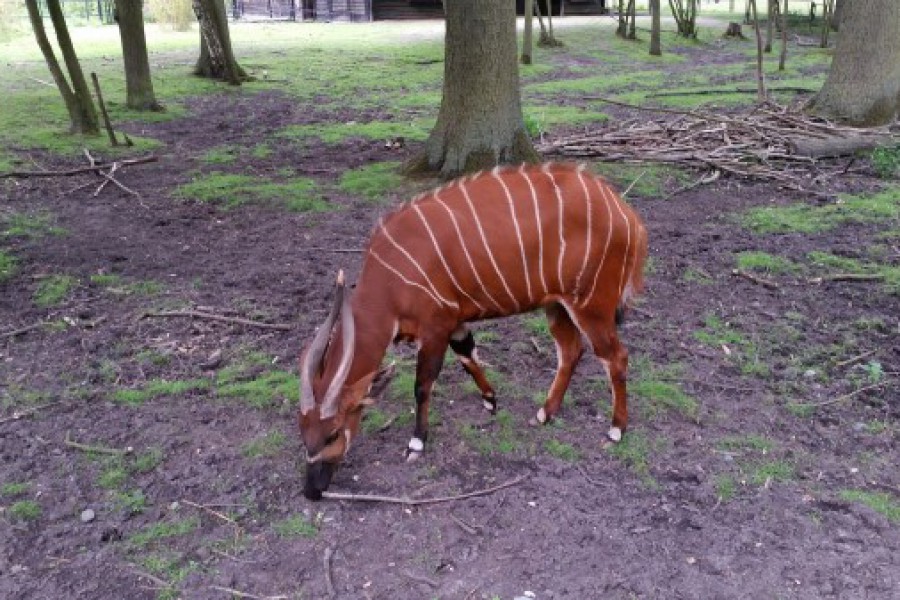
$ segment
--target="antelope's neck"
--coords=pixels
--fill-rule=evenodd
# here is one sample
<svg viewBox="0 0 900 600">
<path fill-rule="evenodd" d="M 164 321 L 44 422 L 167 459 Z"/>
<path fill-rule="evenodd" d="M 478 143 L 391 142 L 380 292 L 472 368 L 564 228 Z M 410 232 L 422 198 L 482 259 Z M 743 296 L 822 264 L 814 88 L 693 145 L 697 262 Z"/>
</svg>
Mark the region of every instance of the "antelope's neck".
<svg viewBox="0 0 900 600">
<path fill-rule="evenodd" d="M 383 309 L 384 297 L 380 295 L 375 296 L 366 293 L 366 288 L 360 284 L 355 291 L 351 306 L 354 318 L 355 334 L 354 354 L 347 380 L 347 384 L 351 384 L 379 369 L 388 348 L 393 339 L 395 320 Z"/>
</svg>

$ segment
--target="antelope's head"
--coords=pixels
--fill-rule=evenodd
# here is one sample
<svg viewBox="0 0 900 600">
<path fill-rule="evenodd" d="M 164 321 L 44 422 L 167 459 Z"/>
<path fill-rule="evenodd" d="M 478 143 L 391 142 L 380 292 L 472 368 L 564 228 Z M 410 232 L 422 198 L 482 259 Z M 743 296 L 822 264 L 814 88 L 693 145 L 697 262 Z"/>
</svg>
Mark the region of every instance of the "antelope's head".
<svg viewBox="0 0 900 600">
<path fill-rule="evenodd" d="M 363 409 L 372 404 L 385 392 L 393 373 L 393 366 L 370 373 L 351 383 L 347 383 L 355 353 L 355 328 L 349 294 L 345 289 L 343 272 L 339 272 L 335 297 L 330 313 L 310 344 L 301 355 L 300 364 L 301 381 L 299 423 L 300 436 L 307 452 L 307 468 L 304 495 L 311 500 L 319 500 L 327 489 L 335 472 L 349 450 L 353 439 L 358 431 Z"/>
</svg>

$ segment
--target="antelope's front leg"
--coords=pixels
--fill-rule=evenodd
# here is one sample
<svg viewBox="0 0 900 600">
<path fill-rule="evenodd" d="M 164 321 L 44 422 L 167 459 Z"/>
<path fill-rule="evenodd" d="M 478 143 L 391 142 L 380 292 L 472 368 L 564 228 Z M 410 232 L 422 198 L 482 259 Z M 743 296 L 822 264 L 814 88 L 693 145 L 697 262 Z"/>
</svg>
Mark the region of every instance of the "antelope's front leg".
<svg viewBox="0 0 900 600">
<path fill-rule="evenodd" d="M 422 454 L 428 435 L 428 419 L 429 407 L 433 386 L 442 368 L 444 355 L 449 340 L 445 337 L 441 339 L 433 338 L 429 340 L 423 340 L 417 356 L 417 365 L 414 391 L 416 402 L 416 422 L 414 435 L 409 442 L 406 454 L 408 462 L 414 461 Z"/>
</svg>

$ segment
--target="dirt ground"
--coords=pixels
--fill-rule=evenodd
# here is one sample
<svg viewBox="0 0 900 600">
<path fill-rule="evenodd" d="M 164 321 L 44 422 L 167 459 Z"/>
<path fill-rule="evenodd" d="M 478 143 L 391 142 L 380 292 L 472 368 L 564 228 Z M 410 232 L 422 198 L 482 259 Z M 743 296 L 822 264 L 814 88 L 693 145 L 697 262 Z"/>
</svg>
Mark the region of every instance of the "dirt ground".
<svg viewBox="0 0 900 600">
<path fill-rule="evenodd" d="M 603 445 L 609 399 L 597 361 L 584 357 L 558 424 L 540 429 L 526 426 L 556 368 L 552 342 L 519 317 L 479 325 L 482 355 L 499 381 L 501 414 L 488 416 L 458 364 L 445 367 L 436 394 L 431 440 L 420 462 L 404 462 L 413 399 L 399 392 L 379 408 L 385 421 L 366 428 L 332 485 L 334 491 L 420 498 L 459 494 L 517 481 L 498 492 L 441 504 L 414 506 L 329 500 L 312 504 L 302 497 L 303 458 L 295 424 L 297 354 L 327 311 L 335 271 L 358 272 L 361 248 L 379 213 L 388 210 L 330 187 L 326 197 L 339 211 L 293 214 L 270 202 L 230 208 L 173 198 L 174 187 L 211 168 L 196 157 L 222 143 L 251 147 L 287 124 L 336 118 L 309 111 L 275 92 L 191 100 L 189 117 L 167 123 L 133 125 L 165 143 L 157 162 L 124 169 L 119 176 L 142 200 L 110 186 L 94 197 L 95 177 L 24 179 L 3 183 L 0 211 L 40 216 L 65 234 L 9 235 L 1 242 L 19 261 L 17 274 L 0 285 L 0 481 L 28 485 L 18 490 L 5 485 L 0 500 L 0 598 L 314 598 L 454 599 L 715 598 L 900 598 L 900 529 L 897 521 L 853 498 L 854 491 L 900 501 L 898 298 L 877 281 L 811 283 L 805 274 L 774 274 L 775 289 L 732 274 L 738 252 L 765 251 L 801 263 L 812 250 L 859 258 L 874 244 L 888 245 L 886 262 L 900 264 L 895 237 L 884 237 L 886 223 L 846 224 L 824 233 L 759 235 L 741 225 L 736 216 L 749 208 L 803 200 L 766 184 L 726 179 L 666 199 L 630 198 L 649 226 L 651 259 L 646 296 L 621 331 L 632 357 L 633 381 L 663 380 L 694 403 L 680 411 L 648 391 L 631 394 L 631 427 L 620 450 Z M 417 148 L 385 149 L 382 143 L 354 141 L 328 146 L 285 147 L 265 158 L 243 157 L 239 169 L 265 178 L 286 168 L 331 186 L 344 171 L 375 161 L 402 160 Z M 290 330 L 266 329 L 199 318 L 141 317 L 165 309 L 193 309 L 293 326 Z M 53 274 L 68 274 L 77 284 L 60 303 L 41 307 L 34 300 L 37 289 Z M 116 392 L 142 389 L 159 382 L 187 382 L 186 386 L 130 403 Z M 846 191 L 872 189 L 878 181 L 864 173 L 840 184 Z M 41 509 L 32 519 L 13 514 L 12 505 L 28 499 Z M 411 376 L 410 349 L 399 348 L 400 370 Z M 31 153 L 46 168 L 73 166 Z M 50 324 L 9 336 L 8 332 L 46 321 Z M 876 362 L 884 379 L 869 378 Z"/>
</svg>

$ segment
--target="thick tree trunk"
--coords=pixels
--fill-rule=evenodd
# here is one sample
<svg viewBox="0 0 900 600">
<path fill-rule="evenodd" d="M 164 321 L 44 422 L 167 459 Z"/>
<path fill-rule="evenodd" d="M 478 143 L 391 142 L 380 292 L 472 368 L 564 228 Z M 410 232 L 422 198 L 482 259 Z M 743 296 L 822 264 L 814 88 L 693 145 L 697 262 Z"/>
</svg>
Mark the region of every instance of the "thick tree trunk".
<svg viewBox="0 0 900 600">
<path fill-rule="evenodd" d="M 891 123 L 900 113 L 900 3 L 895 0 L 856 0 L 844 5 L 840 35 L 826 82 L 812 104 L 812 112 L 859 126 L 873 126 Z"/>
<path fill-rule="evenodd" d="M 116 0 L 115 4 L 122 47 L 126 82 L 126 104 L 130 109 L 160 111 L 163 107 L 156 101 L 151 77 L 143 22 L 142 5 L 142 0 Z"/>
<path fill-rule="evenodd" d="M 240 85 L 242 81 L 249 80 L 248 74 L 239 66 L 233 53 L 224 5 L 220 0 L 193 0 L 193 8 L 198 20 L 201 37 L 201 53 L 195 69 L 195 75 L 224 80 L 233 85 Z"/>
<path fill-rule="evenodd" d="M 426 143 L 424 156 L 415 159 L 407 166 L 410 171 L 438 171 L 447 178 L 504 163 L 535 162 L 538 158 L 524 125 L 520 100 L 514 3 L 491 0 L 451 0 L 446 3 L 445 68 L 442 100 L 437 122 Z"/>
<path fill-rule="evenodd" d="M 73 84 L 70 86 L 56 57 L 45 31 L 42 18 L 36 0 L 25 0 L 31 23 L 35 33 L 36 39 L 66 106 L 70 119 L 71 132 L 92 135 L 99 134 L 99 123 L 91 95 L 73 47 L 58 0 L 47 0 L 48 9 L 56 31 L 57 39 Z"/>
<path fill-rule="evenodd" d="M 660 0 L 650 0 L 650 10 L 652 14 L 651 25 L 651 37 L 649 54 L 655 56 L 661 56 L 661 17 L 660 12 L 661 8 L 660 4 Z"/>
</svg>

